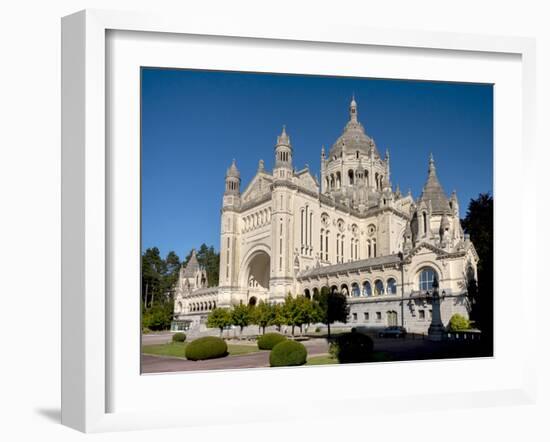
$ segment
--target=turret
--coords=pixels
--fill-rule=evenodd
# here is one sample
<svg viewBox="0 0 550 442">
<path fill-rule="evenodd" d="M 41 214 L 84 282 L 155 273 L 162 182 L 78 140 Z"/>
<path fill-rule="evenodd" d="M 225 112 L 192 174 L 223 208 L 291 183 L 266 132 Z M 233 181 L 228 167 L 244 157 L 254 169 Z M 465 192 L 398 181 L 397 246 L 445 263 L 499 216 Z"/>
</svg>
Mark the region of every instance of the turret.
<svg viewBox="0 0 550 442">
<path fill-rule="evenodd" d="M 240 173 L 236 165 L 235 159 L 233 159 L 231 166 L 227 169 L 225 181 L 226 184 L 225 189 L 225 194 L 240 195 L 240 184 L 241 180 L 240 177 Z"/>
<path fill-rule="evenodd" d="M 240 185 L 241 181 L 240 177 L 240 173 L 236 165 L 235 159 L 234 158 L 231 166 L 227 169 L 225 181 L 225 190 L 224 194 L 223 203 L 224 208 L 232 207 L 236 207 L 240 205 Z"/>
<path fill-rule="evenodd" d="M 290 139 L 286 132 L 286 128 L 283 124 L 282 133 L 277 138 L 277 142 L 275 148 L 275 158 L 274 179 L 291 179 L 293 171 L 292 164 L 292 148 Z"/>
</svg>

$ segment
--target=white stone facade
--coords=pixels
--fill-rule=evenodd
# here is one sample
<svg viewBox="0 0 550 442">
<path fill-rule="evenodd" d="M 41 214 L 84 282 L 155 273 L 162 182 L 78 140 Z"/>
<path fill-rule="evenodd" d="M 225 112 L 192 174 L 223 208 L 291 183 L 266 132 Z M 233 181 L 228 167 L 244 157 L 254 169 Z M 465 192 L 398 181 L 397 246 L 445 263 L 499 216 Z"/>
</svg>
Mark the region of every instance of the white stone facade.
<svg viewBox="0 0 550 442">
<path fill-rule="evenodd" d="M 349 123 L 327 154 L 321 149 L 321 182 L 306 168 L 296 171 L 292 165 L 293 147 L 284 126 L 275 146 L 275 167 L 270 174 L 260 159 L 257 173 L 244 191 L 240 191 L 240 175 L 234 160 L 227 172 L 221 219 L 220 272 L 219 288 L 208 289 L 200 285 L 202 271 L 196 262 L 182 270 L 176 293 L 175 318 L 201 322 L 213 306 L 229 306 L 236 303 L 254 303 L 259 301 L 282 302 L 288 293 L 312 296 L 324 287 L 345 292 L 351 304 L 349 323 L 366 326 L 404 325 L 409 331 L 426 332 L 430 323 L 431 303 L 427 295 L 434 277 L 438 279 L 440 293 L 445 292 L 441 305 L 442 320 L 446 325 L 454 312 L 468 317 L 467 280 L 477 277 L 477 253 L 461 227 L 456 192 L 448 198 L 438 181 L 434 160 L 430 157 L 427 181 L 417 201 L 410 194 L 404 195 L 391 185 L 389 151 L 382 159 L 373 140 L 367 135 L 358 119 L 357 103 L 353 99 L 349 108 Z"/>
</svg>

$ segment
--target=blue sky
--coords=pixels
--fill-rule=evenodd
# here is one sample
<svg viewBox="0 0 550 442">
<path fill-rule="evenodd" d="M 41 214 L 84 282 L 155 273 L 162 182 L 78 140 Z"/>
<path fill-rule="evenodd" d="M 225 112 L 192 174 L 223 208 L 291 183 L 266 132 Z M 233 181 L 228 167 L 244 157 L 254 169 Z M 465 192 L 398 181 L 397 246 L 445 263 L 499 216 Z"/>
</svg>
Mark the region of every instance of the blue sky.
<svg viewBox="0 0 550 442">
<path fill-rule="evenodd" d="M 469 200 L 484 192 L 492 192 L 493 172 L 493 85 L 334 77 L 143 68 L 142 73 L 142 249 L 157 246 L 163 255 L 172 249 L 183 258 L 190 249 L 204 243 L 219 249 L 220 211 L 226 170 L 234 157 L 240 170 L 243 190 L 254 175 L 260 159 L 264 159 L 267 169 L 271 171 L 274 161 L 274 143 L 284 123 L 294 148 L 294 165 L 298 170 L 307 163 L 314 174 L 319 174 L 321 145 L 328 150 L 340 134 L 348 119 L 348 106 L 353 93 L 358 104 L 358 115 L 368 134 L 374 139 L 381 154 L 388 148 L 391 156 L 391 176 L 393 185 L 399 184 L 403 194 L 410 188 L 415 198 L 419 196 L 427 176 L 429 153 L 433 152 L 439 178 L 447 194 L 456 189 L 461 207 L 461 217 L 465 214 Z"/>
</svg>

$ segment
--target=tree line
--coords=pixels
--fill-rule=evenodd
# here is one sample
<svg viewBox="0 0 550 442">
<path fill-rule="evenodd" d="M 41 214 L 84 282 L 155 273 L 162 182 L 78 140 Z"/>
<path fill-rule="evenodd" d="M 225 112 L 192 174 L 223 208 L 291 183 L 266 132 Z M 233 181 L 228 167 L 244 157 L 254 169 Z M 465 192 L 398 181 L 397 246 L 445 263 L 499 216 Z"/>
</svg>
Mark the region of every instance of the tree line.
<svg viewBox="0 0 550 442">
<path fill-rule="evenodd" d="M 231 326 L 239 327 L 241 334 L 245 326 L 257 325 L 263 334 L 267 326 L 276 326 L 279 331 L 282 325 L 291 326 L 293 336 L 297 327 L 302 334 L 304 326 L 319 323 L 327 325 L 328 334 L 330 338 L 330 325 L 335 322 L 346 323 L 349 315 L 349 306 L 345 295 L 338 292 L 330 292 L 327 288 L 323 288 L 319 294 L 314 295 L 313 299 L 300 295 L 294 297 L 289 293 L 282 304 L 271 304 L 261 300 L 257 305 L 237 304 L 229 308 L 214 308 L 207 317 L 207 327 L 212 328 L 219 328 L 221 337 L 225 328 Z"/>
<path fill-rule="evenodd" d="M 182 262 L 179 257 L 174 251 L 169 251 L 166 257 L 162 257 L 157 246 L 145 250 L 141 256 L 141 283 L 142 329 L 159 330 L 168 329 L 173 318 L 174 298 L 174 293 L 180 270 L 182 266 L 186 266 L 192 254 L 191 250 Z M 206 269 L 208 276 L 208 286 L 218 286 L 219 272 L 219 255 L 213 247 L 202 244 L 197 251 L 197 259 L 200 265 Z"/>
<path fill-rule="evenodd" d="M 466 216 L 461 221 L 464 232 L 469 234 L 479 258 L 477 266 L 477 280 L 467 280 L 467 287 L 471 310 L 470 319 L 474 321 L 475 327 L 481 329 L 486 338 L 484 341 L 492 345 L 493 339 L 494 314 L 493 309 L 494 290 L 493 275 L 494 270 L 493 257 L 494 244 L 493 239 L 493 196 L 489 193 L 482 193 L 475 199 L 470 200 Z"/>
</svg>

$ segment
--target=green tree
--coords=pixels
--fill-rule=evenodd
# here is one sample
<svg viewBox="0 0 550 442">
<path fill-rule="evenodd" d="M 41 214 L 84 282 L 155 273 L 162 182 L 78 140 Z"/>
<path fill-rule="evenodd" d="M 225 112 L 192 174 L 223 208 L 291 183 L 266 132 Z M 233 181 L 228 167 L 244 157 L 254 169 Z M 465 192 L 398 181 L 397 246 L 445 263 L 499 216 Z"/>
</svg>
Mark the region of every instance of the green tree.
<svg viewBox="0 0 550 442">
<path fill-rule="evenodd" d="M 494 268 L 493 261 L 493 196 L 489 193 L 481 193 L 477 199 L 470 200 L 466 215 L 462 222 L 463 231 L 469 235 L 479 257 L 479 261 L 477 265 L 477 282 L 467 277 L 468 292 L 471 303 L 470 318 L 475 321 L 476 327 L 480 328 L 486 337 L 485 341 L 492 345 L 493 331 L 493 298 L 494 294 L 493 277 Z"/>
<path fill-rule="evenodd" d="M 251 322 L 258 325 L 262 330 L 262 334 L 265 334 L 265 328 L 270 325 L 271 325 L 275 315 L 275 310 L 272 305 L 261 300 L 255 308 L 254 308 Z"/>
<path fill-rule="evenodd" d="M 212 328 L 220 328 L 220 337 L 222 336 L 224 328 L 232 324 L 232 316 L 230 310 L 225 308 L 214 308 L 209 314 L 207 318 L 207 327 Z"/>
<path fill-rule="evenodd" d="M 338 292 L 330 292 L 325 286 L 316 298 L 316 302 L 318 306 L 316 310 L 319 321 L 327 325 L 328 338 L 330 338 L 330 325 L 335 322 L 339 322 L 346 323 L 349 313 L 349 305 L 348 307 L 346 296 Z"/>
<path fill-rule="evenodd" d="M 234 325 L 239 326 L 240 330 L 240 334 L 242 334 L 243 329 L 250 324 L 251 318 L 251 307 L 242 303 L 234 305 L 231 311 L 231 323 Z"/>
<path fill-rule="evenodd" d="M 272 307 L 273 312 L 272 314 L 272 318 L 269 324 L 269 325 L 273 325 L 276 326 L 278 331 L 280 331 L 281 327 L 281 325 L 285 323 L 284 313 L 283 308 L 283 304 L 276 304 L 272 305 Z"/>
<path fill-rule="evenodd" d="M 142 281 L 142 299 L 145 309 L 150 308 L 154 302 L 155 297 L 159 297 L 163 290 L 163 278 L 166 272 L 166 262 L 161 258 L 159 249 L 155 247 L 152 248 L 149 248 L 143 253 L 141 261 Z"/>
</svg>

